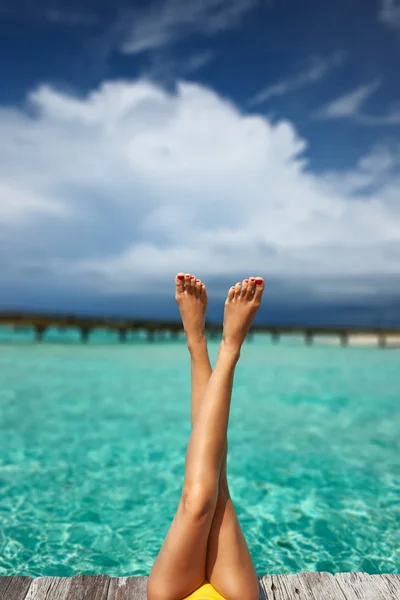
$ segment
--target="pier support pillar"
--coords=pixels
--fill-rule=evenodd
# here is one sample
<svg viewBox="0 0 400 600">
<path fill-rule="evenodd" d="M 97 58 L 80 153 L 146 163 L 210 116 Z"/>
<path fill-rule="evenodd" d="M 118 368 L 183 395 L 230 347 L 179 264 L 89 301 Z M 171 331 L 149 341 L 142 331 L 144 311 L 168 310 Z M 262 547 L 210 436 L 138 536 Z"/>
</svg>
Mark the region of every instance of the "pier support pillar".
<svg viewBox="0 0 400 600">
<path fill-rule="evenodd" d="M 36 325 L 35 328 L 35 337 L 37 342 L 41 342 L 47 329 L 47 327 L 42 325 Z"/>
<path fill-rule="evenodd" d="M 211 330 L 209 333 L 209 335 L 210 339 L 214 339 L 214 340 L 218 338 L 220 334 L 221 333 L 217 330 Z"/>
<path fill-rule="evenodd" d="M 87 343 L 89 338 L 90 330 L 89 328 L 85 327 L 81 327 L 80 330 L 81 336 L 81 340 L 83 343 Z"/>
<path fill-rule="evenodd" d="M 384 348 L 387 346 L 387 342 L 386 335 L 384 334 L 380 334 L 378 337 L 378 343 L 380 348 Z"/>
<path fill-rule="evenodd" d="M 346 346 L 348 346 L 349 340 L 349 338 L 348 333 L 344 332 L 341 332 L 340 335 L 340 342 L 343 347 Z"/>
<path fill-rule="evenodd" d="M 280 333 L 278 331 L 274 331 L 271 333 L 271 337 L 274 344 L 278 343 L 280 339 Z"/>
<path fill-rule="evenodd" d="M 176 341 L 178 338 L 178 333 L 180 333 L 176 330 L 171 330 L 170 333 L 170 338 L 172 341 Z"/>
<path fill-rule="evenodd" d="M 312 345 L 313 341 L 313 337 L 314 337 L 312 332 L 306 332 L 305 335 L 305 342 L 308 346 Z"/>
<path fill-rule="evenodd" d="M 153 330 L 148 330 L 147 333 L 147 341 L 150 342 L 154 342 L 155 336 L 155 331 Z"/>
<path fill-rule="evenodd" d="M 119 329 L 119 340 L 121 343 L 125 343 L 127 338 L 127 329 Z"/>
</svg>

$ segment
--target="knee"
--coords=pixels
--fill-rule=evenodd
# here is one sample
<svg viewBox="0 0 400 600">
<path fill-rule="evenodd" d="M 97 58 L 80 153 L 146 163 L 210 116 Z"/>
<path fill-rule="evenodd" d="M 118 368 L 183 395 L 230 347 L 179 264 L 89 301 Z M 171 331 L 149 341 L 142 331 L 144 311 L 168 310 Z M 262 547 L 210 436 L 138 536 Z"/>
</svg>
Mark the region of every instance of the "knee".
<svg viewBox="0 0 400 600">
<path fill-rule="evenodd" d="M 228 500 L 230 497 L 230 493 L 227 480 L 225 479 L 220 480 L 219 485 L 219 491 L 218 498 L 224 501 Z"/>
<path fill-rule="evenodd" d="M 206 486 L 194 485 L 183 488 L 181 502 L 181 506 L 184 513 L 194 519 L 203 519 L 210 515 L 214 515 L 217 499 L 217 490 L 214 488 L 210 488 Z"/>
</svg>

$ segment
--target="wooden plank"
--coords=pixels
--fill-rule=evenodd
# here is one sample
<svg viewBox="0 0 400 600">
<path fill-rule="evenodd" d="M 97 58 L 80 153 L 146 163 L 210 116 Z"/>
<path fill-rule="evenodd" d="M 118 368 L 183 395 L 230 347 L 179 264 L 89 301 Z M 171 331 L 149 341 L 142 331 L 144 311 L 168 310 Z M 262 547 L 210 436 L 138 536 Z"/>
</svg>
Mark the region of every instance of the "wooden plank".
<svg viewBox="0 0 400 600">
<path fill-rule="evenodd" d="M 273 579 L 271 575 L 265 575 L 259 579 L 260 586 L 263 592 L 262 600 L 274 600 L 274 586 Z"/>
<path fill-rule="evenodd" d="M 108 594 L 108 600 L 147 600 L 147 584 L 148 578 L 143 576 L 131 577 L 111 578 Z"/>
<path fill-rule="evenodd" d="M 300 573 L 298 576 L 303 586 L 303 589 L 307 590 L 315 600 L 345 600 L 343 593 L 333 576 L 333 575 L 327 572 L 312 572 L 308 573 Z"/>
<path fill-rule="evenodd" d="M 301 600 L 313 600 L 312 597 L 305 592 L 297 575 L 272 575 L 272 588 L 274 600 Z"/>
<path fill-rule="evenodd" d="M 28 591 L 32 581 L 32 577 L 21 577 L 8 576 L 4 577 L 0 577 L 0 600 L 25 600 Z"/>
<path fill-rule="evenodd" d="M 45 577 L 40 577 L 33 580 L 27 595 L 26 600 L 66 600 L 71 584 L 71 578 Z"/>
<path fill-rule="evenodd" d="M 382 581 L 371 576 L 366 573 L 340 573 L 335 575 L 335 579 L 338 583 L 344 594 L 346 600 L 387 600 L 391 599 L 398 600 L 398 597 L 394 596 L 389 596 L 386 591 L 386 581 Z"/>
<path fill-rule="evenodd" d="M 301 573 L 290 575 L 273 575 L 273 584 L 274 600 L 346 600 L 340 588 L 334 578 L 330 573 Z"/>
<path fill-rule="evenodd" d="M 383 575 L 374 575 L 370 576 L 374 583 L 378 583 L 379 587 L 386 593 L 386 597 L 391 600 L 400 600 L 400 575 L 396 574 L 385 574 Z"/>
<path fill-rule="evenodd" d="M 108 591 L 110 582 L 110 577 L 106 575 L 90 576 L 84 575 L 81 575 L 75 576 L 71 579 L 71 586 L 66 600 L 107 600 Z"/>
<path fill-rule="evenodd" d="M 263 592 L 263 600 L 400 600 L 400 575 L 369 575 L 365 573 L 343 573 L 333 576 L 328 573 L 300 573 L 291 575 L 266 575 L 260 578 L 260 587 Z M 147 577 L 133 577 L 111 578 L 106 575 L 94 576 L 79 575 L 72 578 L 42 577 L 33 580 L 29 577 L 0 577 L 0 600 L 147 600 Z"/>
<path fill-rule="evenodd" d="M 110 580 L 109 576 L 105 575 L 93 576 L 80 575 L 70 578 L 42 577 L 34 580 L 31 585 L 26 600 L 107 600 L 108 591 Z"/>
</svg>

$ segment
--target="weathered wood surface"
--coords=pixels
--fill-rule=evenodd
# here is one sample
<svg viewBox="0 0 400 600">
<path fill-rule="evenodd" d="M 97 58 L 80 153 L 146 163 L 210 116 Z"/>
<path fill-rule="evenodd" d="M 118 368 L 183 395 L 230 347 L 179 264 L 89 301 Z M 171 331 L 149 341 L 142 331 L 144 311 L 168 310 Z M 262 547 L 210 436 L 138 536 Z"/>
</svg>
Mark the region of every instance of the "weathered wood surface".
<svg viewBox="0 0 400 600">
<path fill-rule="evenodd" d="M 108 592 L 110 581 L 110 577 L 106 575 L 92 576 L 79 575 L 71 578 L 41 577 L 33 580 L 26 596 L 17 600 L 107 600 Z"/>
<path fill-rule="evenodd" d="M 147 577 L 125 577 L 121 578 L 111 578 L 107 600 L 141 600 L 147 598 Z"/>
<path fill-rule="evenodd" d="M 28 577 L 11 577 L 0 577 L 0 599 L 3 600 L 3 598 L 9 600 L 21 600 L 25 598 L 28 591 L 31 585 L 32 578 Z"/>
<path fill-rule="evenodd" d="M 344 573 L 335 575 L 335 578 L 343 592 L 346 600 L 384 600 L 388 598 L 393 599 L 400 600 L 400 575 L 369 575 L 365 573 Z"/>
<path fill-rule="evenodd" d="M 290 575 L 272 575 L 269 579 L 267 584 L 265 584 L 265 577 L 261 580 L 265 590 L 268 600 L 346 600 L 334 577 L 328 573 L 301 573 Z"/>
<path fill-rule="evenodd" d="M 400 600 L 400 575 L 369 575 L 365 573 L 344 573 L 333 575 L 326 573 L 301 573 L 290 575 L 265 575 L 259 580 L 264 593 L 265 600 Z M 0 577 L 0 600 L 147 600 L 147 577 L 131 577 L 111 578 L 107 575 L 91 576 L 80 575 L 70 578 L 44 577 L 33 579 L 29 577 Z"/>
</svg>

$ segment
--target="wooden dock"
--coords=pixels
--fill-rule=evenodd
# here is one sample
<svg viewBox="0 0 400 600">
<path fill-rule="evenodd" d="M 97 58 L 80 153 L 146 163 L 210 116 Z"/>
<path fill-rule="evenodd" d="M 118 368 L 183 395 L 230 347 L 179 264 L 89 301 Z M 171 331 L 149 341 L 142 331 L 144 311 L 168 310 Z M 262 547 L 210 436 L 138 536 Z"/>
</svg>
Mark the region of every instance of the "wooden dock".
<svg viewBox="0 0 400 600">
<path fill-rule="evenodd" d="M 100 329 L 116 332 L 121 342 L 126 342 L 130 333 L 145 332 L 148 342 L 157 339 L 177 339 L 179 334 L 183 332 L 181 321 L 165 321 L 116 318 L 109 318 L 56 314 L 45 314 L 6 312 L 0 312 L 0 325 L 4 326 L 15 332 L 33 330 L 36 342 L 43 341 L 48 330 L 53 327 L 61 332 L 72 328 L 79 331 L 82 342 L 88 342 L 92 331 Z M 348 345 L 350 336 L 357 335 L 375 336 L 379 347 L 386 347 L 388 338 L 395 336 L 400 339 L 400 327 L 362 327 L 347 325 L 329 325 L 325 326 L 278 324 L 253 325 L 249 336 L 250 340 L 252 333 L 264 333 L 269 334 L 274 342 L 278 342 L 282 335 L 303 335 L 306 345 L 311 345 L 316 336 L 337 336 L 343 346 Z M 222 332 L 222 324 L 206 322 L 207 335 L 211 338 L 220 336 Z"/>
<path fill-rule="evenodd" d="M 334 575 L 327 573 L 301 573 L 290 575 L 266 575 L 259 579 L 265 600 L 400 600 L 400 575 L 369 575 L 365 573 L 342 573 Z M 33 579 L 29 577 L 0 577 L 0 600 L 147 600 L 147 577 L 133 577 L 111 578 L 106 575 L 92 576 L 80 575 L 71 578 L 43 577 Z"/>
</svg>

